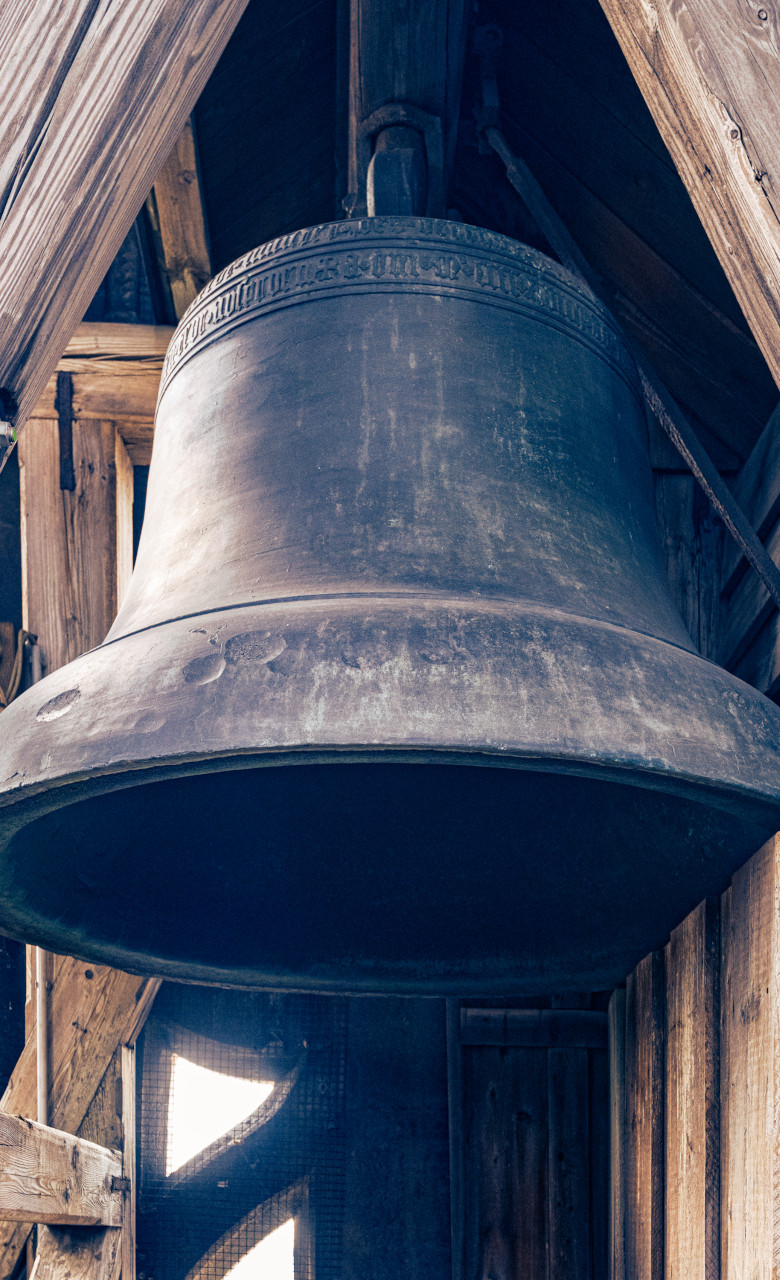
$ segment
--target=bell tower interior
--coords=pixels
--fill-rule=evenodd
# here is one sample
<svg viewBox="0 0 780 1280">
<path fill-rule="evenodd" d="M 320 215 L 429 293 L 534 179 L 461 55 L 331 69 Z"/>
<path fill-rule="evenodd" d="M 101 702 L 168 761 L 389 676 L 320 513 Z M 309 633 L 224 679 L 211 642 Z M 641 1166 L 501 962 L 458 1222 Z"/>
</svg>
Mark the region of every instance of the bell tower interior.
<svg viewBox="0 0 780 1280">
<path fill-rule="evenodd" d="M 0 158 L 0 292 L 9 335 L 0 338 L 0 1097 L 0 1280 L 522 1280 L 741 1280 L 772 1275 L 777 1189 L 778 884 L 780 812 L 780 435 L 772 198 L 780 80 L 775 11 L 690 0 L 686 10 L 625 0 L 306 0 L 202 0 L 59 7 L 44 0 L 39 13 L 8 16 L 9 152 Z"/>
</svg>

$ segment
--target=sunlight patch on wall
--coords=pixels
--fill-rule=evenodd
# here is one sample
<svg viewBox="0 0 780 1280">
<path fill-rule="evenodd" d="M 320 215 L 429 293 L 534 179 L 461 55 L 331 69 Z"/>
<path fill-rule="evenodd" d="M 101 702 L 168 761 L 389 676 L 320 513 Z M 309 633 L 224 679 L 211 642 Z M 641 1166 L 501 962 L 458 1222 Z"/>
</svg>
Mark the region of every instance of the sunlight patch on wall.
<svg viewBox="0 0 780 1280">
<path fill-rule="evenodd" d="M 223 1074 L 198 1065 L 174 1053 L 172 1060 L 167 1126 L 166 1161 L 166 1175 L 173 1173 L 202 1150 L 254 1112 L 273 1092 L 274 1082 L 249 1080 Z"/>
<path fill-rule="evenodd" d="M 249 1251 L 225 1276 L 224 1280 L 294 1280 L 294 1219 L 291 1218 L 269 1234 Z"/>
</svg>

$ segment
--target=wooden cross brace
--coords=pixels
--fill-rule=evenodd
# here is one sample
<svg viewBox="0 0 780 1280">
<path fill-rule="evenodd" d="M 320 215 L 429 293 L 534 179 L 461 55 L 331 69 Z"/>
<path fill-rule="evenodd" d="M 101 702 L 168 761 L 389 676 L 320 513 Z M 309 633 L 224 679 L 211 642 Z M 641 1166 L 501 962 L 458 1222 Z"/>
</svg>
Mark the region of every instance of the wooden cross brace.
<svg viewBox="0 0 780 1280">
<path fill-rule="evenodd" d="M 0 1219 L 39 1225 L 36 1259 L 31 1280 L 115 1280 L 121 1265 L 120 1241 L 124 1198 L 127 1187 L 120 1154 L 91 1142 L 23 1118 L 0 1112 Z"/>
</svg>

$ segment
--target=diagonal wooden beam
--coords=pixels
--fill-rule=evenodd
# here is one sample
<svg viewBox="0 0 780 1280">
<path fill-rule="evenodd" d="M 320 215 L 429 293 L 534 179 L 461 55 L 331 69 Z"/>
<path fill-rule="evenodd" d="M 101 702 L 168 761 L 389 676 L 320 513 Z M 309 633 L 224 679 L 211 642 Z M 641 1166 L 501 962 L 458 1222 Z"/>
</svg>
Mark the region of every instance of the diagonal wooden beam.
<svg viewBox="0 0 780 1280">
<path fill-rule="evenodd" d="M 50 111 L 26 146 L 27 158 L 0 214 L 0 317 L 0 385 L 4 420 L 20 430 L 34 407 L 102 277 L 109 266 L 246 5 L 247 0 L 136 0 L 132 3 L 98 5 L 63 82 L 57 86 L 57 58 L 33 63 L 16 91 L 39 100 L 53 98 Z M 26 40 L 31 5 L 11 5 L 7 1 L 6 47 Z M 41 0 L 33 7 L 36 23 L 46 17 L 55 27 L 62 7 L 60 0 Z M 0 65 L 0 82 L 8 79 L 6 68 Z"/>
<path fill-rule="evenodd" d="M 749 5 L 740 0 L 657 0 L 599 0 L 604 10 L 776 382 L 780 385 L 780 41 L 780 5 L 774 0 Z"/>
<path fill-rule="evenodd" d="M 213 274 L 212 269 L 193 121 L 189 119 L 158 175 L 147 203 L 159 249 L 161 269 L 167 281 L 174 313 L 178 321 Z"/>
<path fill-rule="evenodd" d="M 0 1113 L 0 1216 L 9 1221 L 69 1226 L 120 1226 L 122 1222 L 122 1159 L 120 1155 L 99 1145 L 24 1118 Z"/>
</svg>

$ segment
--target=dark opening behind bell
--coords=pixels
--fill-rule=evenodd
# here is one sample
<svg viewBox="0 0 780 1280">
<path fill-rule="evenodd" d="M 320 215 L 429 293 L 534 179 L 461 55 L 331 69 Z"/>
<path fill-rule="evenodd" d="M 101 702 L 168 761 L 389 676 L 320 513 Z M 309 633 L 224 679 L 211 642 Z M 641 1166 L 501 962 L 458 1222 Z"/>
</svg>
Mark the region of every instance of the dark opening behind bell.
<svg viewBox="0 0 780 1280">
<path fill-rule="evenodd" d="M 131 588 L 106 643 L 36 685 L 3 713 L 0 749 L 0 929 L 54 949 L 136 970 L 197 980 L 320 990 L 484 994 L 610 986 L 780 826 L 780 711 L 761 695 L 696 654 L 671 601 L 658 553 L 644 415 L 633 365 L 609 316 L 559 265 L 507 238 L 457 223 L 381 217 L 301 230 L 248 254 L 209 283 L 180 324 L 164 368 L 143 537 Z"/>
</svg>

